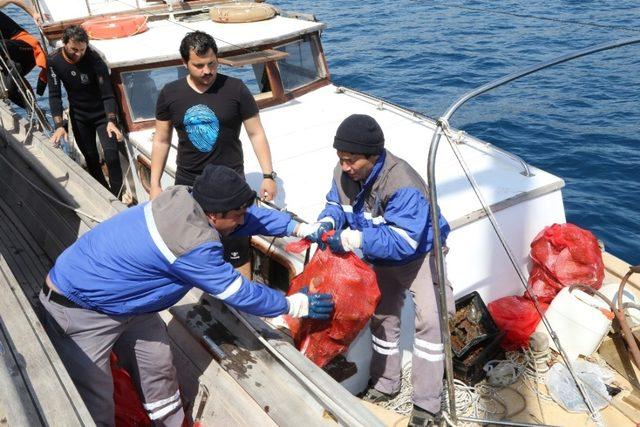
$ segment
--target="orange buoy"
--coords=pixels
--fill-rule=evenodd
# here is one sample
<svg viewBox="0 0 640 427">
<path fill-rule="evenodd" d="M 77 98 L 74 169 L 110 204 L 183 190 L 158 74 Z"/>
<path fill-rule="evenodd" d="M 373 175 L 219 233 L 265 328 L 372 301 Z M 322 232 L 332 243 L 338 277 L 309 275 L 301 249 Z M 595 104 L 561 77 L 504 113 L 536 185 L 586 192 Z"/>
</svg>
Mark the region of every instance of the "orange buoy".
<svg viewBox="0 0 640 427">
<path fill-rule="evenodd" d="M 276 9 L 272 6 L 262 3 L 246 3 L 238 3 L 224 4 L 217 6 L 212 6 L 210 9 L 210 16 L 211 20 L 221 23 L 243 23 L 260 21 L 270 19 L 276 15 Z"/>
<path fill-rule="evenodd" d="M 147 24 L 147 17 L 142 15 L 111 15 L 113 16 L 102 17 L 91 19 L 84 22 L 82 26 L 87 32 L 90 38 L 94 40 L 114 39 L 131 36 L 144 32 L 148 29 Z"/>
</svg>

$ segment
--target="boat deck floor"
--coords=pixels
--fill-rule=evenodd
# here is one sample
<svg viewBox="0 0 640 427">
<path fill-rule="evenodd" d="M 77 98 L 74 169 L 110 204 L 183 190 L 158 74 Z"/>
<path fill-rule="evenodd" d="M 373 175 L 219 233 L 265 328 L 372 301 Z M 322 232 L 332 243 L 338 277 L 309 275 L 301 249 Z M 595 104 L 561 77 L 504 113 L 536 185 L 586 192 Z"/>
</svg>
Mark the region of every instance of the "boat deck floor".
<svg viewBox="0 0 640 427">
<path fill-rule="evenodd" d="M 32 305 L 36 306 L 37 296 L 48 271 L 52 265 L 52 261 L 47 255 L 41 246 L 37 244 L 19 218 L 19 206 L 15 208 L 10 207 L 6 202 L 0 199 L 0 255 L 3 259 Z"/>
<path fill-rule="evenodd" d="M 0 424 L 19 425 L 86 425 L 91 419 L 44 330 L 36 313 L 37 296 L 52 262 L 41 247 L 37 244 L 19 218 L 19 205 L 14 210 L 0 197 L 0 388 L 2 392 L 0 399 Z"/>
</svg>

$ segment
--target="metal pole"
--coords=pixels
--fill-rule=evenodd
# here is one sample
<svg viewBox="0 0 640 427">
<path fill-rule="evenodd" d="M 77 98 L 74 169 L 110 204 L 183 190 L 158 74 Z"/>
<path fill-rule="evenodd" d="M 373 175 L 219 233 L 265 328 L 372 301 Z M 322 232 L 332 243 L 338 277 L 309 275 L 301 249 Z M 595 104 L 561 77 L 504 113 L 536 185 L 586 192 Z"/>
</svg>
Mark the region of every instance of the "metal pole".
<svg viewBox="0 0 640 427">
<path fill-rule="evenodd" d="M 435 164 L 436 154 L 441 136 L 442 124 L 438 121 L 431 141 L 427 174 L 428 175 L 429 191 L 430 214 L 433 228 L 433 251 L 435 255 L 436 267 L 439 286 L 439 291 L 438 306 L 440 321 L 441 336 L 444 348 L 445 356 L 445 369 L 448 397 L 447 401 L 448 411 L 452 418 L 457 423 L 455 400 L 455 390 L 453 374 L 453 358 L 450 340 L 451 340 L 447 308 L 446 289 L 446 275 L 441 237 L 441 231 L 439 225 L 439 220 L 440 214 L 437 202 L 437 189 L 435 183 Z"/>
</svg>

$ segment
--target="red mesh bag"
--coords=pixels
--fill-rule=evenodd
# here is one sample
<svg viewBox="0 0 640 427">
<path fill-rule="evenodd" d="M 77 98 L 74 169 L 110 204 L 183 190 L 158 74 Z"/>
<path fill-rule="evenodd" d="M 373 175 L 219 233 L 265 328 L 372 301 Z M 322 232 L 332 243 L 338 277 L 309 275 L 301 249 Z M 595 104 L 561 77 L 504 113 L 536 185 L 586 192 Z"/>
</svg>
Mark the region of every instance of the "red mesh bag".
<svg viewBox="0 0 640 427">
<path fill-rule="evenodd" d="M 533 261 L 533 267 L 528 281 L 530 290 L 540 301 L 549 303 L 562 288 L 575 284 L 583 284 L 597 289 L 601 287 L 604 274 L 604 268 L 601 250 L 595 237 L 592 233 L 575 225 L 568 224 L 554 224 L 543 229 L 535 238 L 531 244 L 531 257 Z"/>
<path fill-rule="evenodd" d="M 118 365 L 118 360 L 115 353 L 111 353 L 110 361 L 111 365 L 111 369 L 114 385 L 115 423 L 116 427 L 152 426 L 152 423 L 143 407 L 137 391 L 129 374 L 126 370 Z"/>
<path fill-rule="evenodd" d="M 529 338 L 533 333 L 541 319 L 540 315 L 537 311 L 534 304 L 531 300 L 518 296 L 507 296 L 489 303 L 488 309 L 497 326 L 500 330 L 506 332 L 501 344 L 504 349 L 510 351 L 528 347 L 529 343 Z M 540 307 L 544 314 L 549 305 L 545 303 L 539 303 Z"/>
<path fill-rule="evenodd" d="M 352 252 L 342 255 L 333 254 L 328 248 L 316 252 L 301 274 L 292 279 L 289 295 L 294 294 L 309 285 L 310 292 L 329 293 L 333 295 L 335 307 L 331 320 L 323 321 L 285 317 L 289 326 L 297 348 L 318 366 L 323 367 L 335 357 L 346 352 L 350 344 L 364 327 L 374 312 L 380 298 L 375 272 Z M 308 243 L 302 244 L 297 242 L 286 247 L 289 252 L 298 252 L 308 247 Z"/>
</svg>

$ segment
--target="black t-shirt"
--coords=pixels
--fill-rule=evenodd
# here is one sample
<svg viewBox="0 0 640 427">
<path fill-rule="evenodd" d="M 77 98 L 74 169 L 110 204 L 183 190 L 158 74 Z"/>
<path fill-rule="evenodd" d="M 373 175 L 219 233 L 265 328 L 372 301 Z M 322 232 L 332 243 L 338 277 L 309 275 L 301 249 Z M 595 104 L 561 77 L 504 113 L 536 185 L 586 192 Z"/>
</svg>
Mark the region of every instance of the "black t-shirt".
<svg viewBox="0 0 640 427">
<path fill-rule="evenodd" d="M 159 94 L 156 106 L 156 120 L 171 121 L 178 134 L 177 176 L 183 184 L 192 181 L 201 174 L 205 166 L 209 164 L 225 165 L 243 175 L 243 158 L 242 145 L 239 138 L 240 130 L 243 121 L 258 114 L 259 110 L 252 94 L 241 80 L 218 73 L 213 85 L 205 92 L 201 94 L 192 89 L 185 78 L 166 84 Z"/>
<path fill-rule="evenodd" d="M 51 112 L 54 117 L 62 115 L 61 82 L 67 91 L 72 117 L 88 120 L 101 118 L 106 116 L 116 118 L 116 103 L 107 65 L 97 53 L 88 47 L 84 56 L 75 64 L 69 63 L 63 55 L 61 47 L 47 57 L 48 73 L 49 99 Z"/>
<path fill-rule="evenodd" d="M 6 14 L 0 11 L 0 31 L 3 39 L 10 39 L 20 32 L 25 30 L 18 24 Z"/>
</svg>

